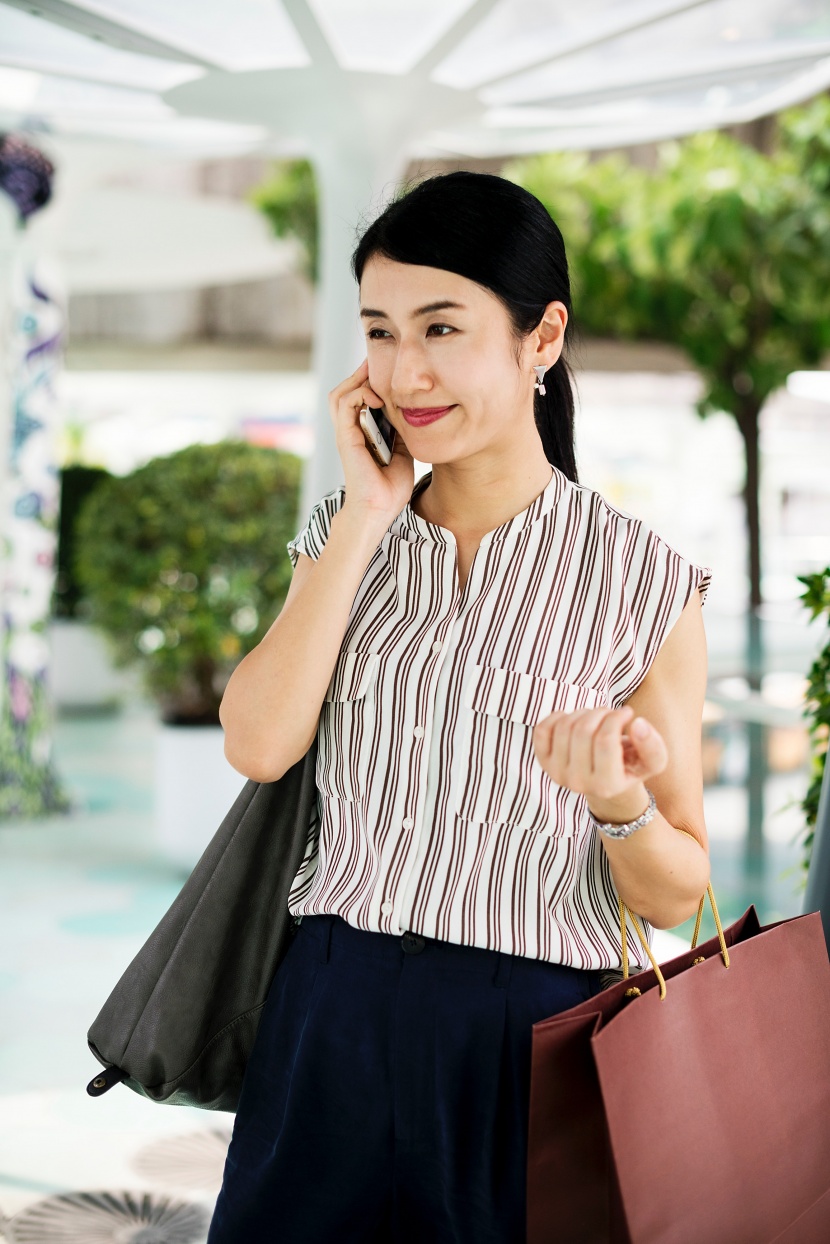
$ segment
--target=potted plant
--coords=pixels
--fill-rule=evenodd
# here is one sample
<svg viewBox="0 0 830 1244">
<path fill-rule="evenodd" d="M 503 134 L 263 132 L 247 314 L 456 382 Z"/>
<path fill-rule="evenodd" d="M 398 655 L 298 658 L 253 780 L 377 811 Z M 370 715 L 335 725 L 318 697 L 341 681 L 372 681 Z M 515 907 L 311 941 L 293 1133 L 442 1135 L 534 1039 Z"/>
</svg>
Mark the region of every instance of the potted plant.
<svg viewBox="0 0 830 1244">
<path fill-rule="evenodd" d="M 76 572 L 89 603 L 89 618 L 110 636 L 116 666 L 138 665 L 146 688 L 161 710 L 156 765 L 156 816 L 158 840 L 169 857 L 191 869 L 246 779 L 226 762 L 218 710 L 231 670 L 264 636 L 284 600 L 292 572 L 285 545 L 295 531 L 301 464 L 296 456 L 234 439 L 209 445 L 192 445 L 169 456 L 155 458 L 128 475 L 104 480 L 84 504 L 78 518 Z"/>
<path fill-rule="evenodd" d="M 89 603 L 75 573 L 76 525 L 78 514 L 85 500 L 110 474 L 105 468 L 74 463 L 60 469 L 60 501 L 55 579 L 48 625 L 50 649 L 49 685 L 52 700 L 58 707 L 72 710 L 117 709 L 127 689 L 127 679 L 115 670 L 106 637 L 89 620 Z"/>
</svg>

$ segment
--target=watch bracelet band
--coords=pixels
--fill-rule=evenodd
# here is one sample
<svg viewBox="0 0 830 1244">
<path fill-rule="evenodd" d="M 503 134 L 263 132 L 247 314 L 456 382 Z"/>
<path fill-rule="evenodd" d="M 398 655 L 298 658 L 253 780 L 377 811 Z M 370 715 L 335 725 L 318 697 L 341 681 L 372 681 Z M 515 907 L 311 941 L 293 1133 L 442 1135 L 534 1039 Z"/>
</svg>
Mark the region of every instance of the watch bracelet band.
<svg viewBox="0 0 830 1244">
<path fill-rule="evenodd" d="M 629 822 L 619 824 L 611 822 L 599 822 L 589 810 L 589 814 L 597 830 L 609 838 L 616 839 L 625 838 L 652 820 L 656 812 L 656 800 L 653 792 L 646 787 L 649 798 L 648 806 L 638 818 Z"/>
</svg>

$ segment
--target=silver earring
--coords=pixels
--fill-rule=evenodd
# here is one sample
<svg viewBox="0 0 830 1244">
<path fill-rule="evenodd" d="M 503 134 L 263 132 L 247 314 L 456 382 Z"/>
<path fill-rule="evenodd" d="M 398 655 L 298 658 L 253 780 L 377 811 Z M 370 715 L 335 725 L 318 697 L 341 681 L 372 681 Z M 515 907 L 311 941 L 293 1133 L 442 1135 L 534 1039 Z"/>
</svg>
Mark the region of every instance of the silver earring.
<svg viewBox="0 0 830 1244">
<path fill-rule="evenodd" d="M 545 395 L 546 391 L 544 383 L 544 376 L 547 368 L 544 364 L 533 368 L 536 374 L 536 380 L 534 384 L 535 390 L 541 395 Z"/>
</svg>

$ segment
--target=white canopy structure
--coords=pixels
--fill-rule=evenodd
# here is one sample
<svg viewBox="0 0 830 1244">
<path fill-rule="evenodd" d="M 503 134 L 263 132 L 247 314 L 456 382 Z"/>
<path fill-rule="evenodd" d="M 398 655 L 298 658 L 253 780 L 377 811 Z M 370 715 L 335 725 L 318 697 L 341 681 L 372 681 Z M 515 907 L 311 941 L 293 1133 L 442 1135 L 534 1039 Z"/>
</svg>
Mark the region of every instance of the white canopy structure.
<svg viewBox="0 0 830 1244">
<path fill-rule="evenodd" d="M 296 270 L 300 257 L 300 246 L 274 238 L 264 217 L 249 204 L 214 198 L 165 194 L 130 187 L 106 186 L 94 181 L 70 194 L 62 192 L 54 208 L 32 222 L 33 241 L 59 257 L 66 289 L 69 294 L 197 289 L 209 285 L 258 280 Z"/>
<path fill-rule="evenodd" d="M 64 147 L 92 136 L 193 155 L 241 152 L 307 156 L 314 162 L 320 190 L 321 280 L 314 348 L 319 389 L 317 450 L 306 485 L 305 506 L 340 479 L 340 467 L 328 429 L 327 392 L 360 363 L 362 344 L 357 335 L 356 297 L 348 263 L 357 225 L 375 212 L 412 158 L 491 156 L 565 148 L 608 148 L 749 120 L 812 96 L 830 86 L 830 4 L 825 0 L 580 0 L 359 0 L 53 0 L 0 0 L 0 126 L 41 125 Z"/>
</svg>

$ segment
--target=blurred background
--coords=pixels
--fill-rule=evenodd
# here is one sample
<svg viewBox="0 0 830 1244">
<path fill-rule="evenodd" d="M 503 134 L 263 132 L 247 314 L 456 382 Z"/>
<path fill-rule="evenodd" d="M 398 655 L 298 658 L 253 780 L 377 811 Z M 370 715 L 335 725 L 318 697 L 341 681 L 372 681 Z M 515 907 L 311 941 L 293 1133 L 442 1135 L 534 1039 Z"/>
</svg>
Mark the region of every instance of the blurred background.
<svg viewBox="0 0 830 1244">
<path fill-rule="evenodd" d="M 656 529 L 681 554 L 714 570 L 705 612 L 710 674 L 703 723 L 704 791 L 714 890 L 724 924 L 754 904 L 763 924 L 803 911 L 830 719 L 830 3 L 812 0 L 393 0 L 180 0 L 174 7 L 151 0 L 0 0 L 0 584 L 3 666 L 0 690 L 0 1232 L 8 1241 L 203 1241 L 220 1179 L 233 1116 L 155 1106 L 120 1087 L 95 1100 L 84 1089 L 97 1070 L 85 1033 L 113 986 L 174 898 L 244 781 L 224 760 L 217 705 L 236 662 L 260 640 L 281 606 L 291 573 L 285 546 L 318 496 L 341 481 L 325 396 L 363 357 L 349 256 L 360 229 L 404 186 L 436 172 L 465 168 L 501 173 L 536 193 L 562 228 L 570 259 L 577 330 L 579 480 Z M 693 921 L 654 940 L 664 961 L 690 944 Z M 715 933 L 707 910 L 700 939 Z"/>
</svg>

